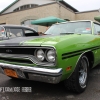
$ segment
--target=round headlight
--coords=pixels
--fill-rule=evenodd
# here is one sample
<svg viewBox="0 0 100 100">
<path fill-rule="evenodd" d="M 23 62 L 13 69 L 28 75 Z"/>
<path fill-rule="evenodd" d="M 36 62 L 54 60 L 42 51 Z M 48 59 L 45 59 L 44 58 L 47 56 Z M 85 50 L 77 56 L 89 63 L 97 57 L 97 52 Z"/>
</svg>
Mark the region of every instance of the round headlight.
<svg viewBox="0 0 100 100">
<path fill-rule="evenodd" d="M 43 50 L 41 49 L 39 51 L 38 49 L 36 53 L 36 57 L 37 57 L 39 61 L 43 61 L 45 59 L 44 55 L 45 55 Z"/>
<path fill-rule="evenodd" d="M 50 62 L 55 62 L 56 59 L 56 55 L 54 50 L 49 50 L 47 53 L 47 60 Z"/>
</svg>

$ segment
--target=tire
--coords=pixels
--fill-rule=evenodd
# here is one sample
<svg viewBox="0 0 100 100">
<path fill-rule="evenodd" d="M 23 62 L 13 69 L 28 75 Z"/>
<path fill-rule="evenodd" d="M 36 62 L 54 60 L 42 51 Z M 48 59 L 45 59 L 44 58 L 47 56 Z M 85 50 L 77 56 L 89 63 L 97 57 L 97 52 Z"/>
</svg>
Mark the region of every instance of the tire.
<svg viewBox="0 0 100 100">
<path fill-rule="evenodd" d="M 70 79 L 68 79 L 64 81 L 65 87 L 68 89 L 66 90 L 72 91 L 78 93 L 82 93 L 84 90 L 85 92 L 85 90 L 87 86 L 89 74 L 89 63 L 88 59 L 86 55 L 84 55 L 80 58 L 79 62 L 78 62 L 74 72 L 72 74 L 69 78 Z"/>
</svg>

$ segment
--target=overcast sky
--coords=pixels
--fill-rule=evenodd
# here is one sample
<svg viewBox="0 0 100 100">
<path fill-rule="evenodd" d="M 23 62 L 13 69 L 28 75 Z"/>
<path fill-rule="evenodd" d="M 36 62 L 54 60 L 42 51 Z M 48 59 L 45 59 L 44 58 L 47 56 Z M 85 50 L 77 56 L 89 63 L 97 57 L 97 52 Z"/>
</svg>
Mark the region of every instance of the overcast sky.
<svg viewBox="0 0 100 100">
<path fill-rule="evenodd" d="M 94 10 L 95 10 L 100 8 L 100 0 L 65 0 L 65 1 L 75 8 L 80 11 Z M 0 0 L 0 11 L 1 11 L 10 4 L 14 1 L 16 0 Z"/>
</svg>

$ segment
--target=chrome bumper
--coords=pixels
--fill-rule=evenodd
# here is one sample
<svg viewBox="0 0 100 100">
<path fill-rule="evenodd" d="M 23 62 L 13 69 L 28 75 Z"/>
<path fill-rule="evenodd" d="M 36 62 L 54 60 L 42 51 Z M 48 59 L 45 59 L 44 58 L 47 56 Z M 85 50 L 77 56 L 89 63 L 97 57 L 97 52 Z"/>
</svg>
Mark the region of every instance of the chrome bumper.
<svg viewBox="0 0 100 100">
<path fill-rule="evenodd" d="M 44 82 L 51 83 L 55 84 L 60 82 L 62 75 L 62 68 L 54 69 L 50 69 L 37 67 L 25 66 L 16 65 L 3 63 L 0 63 L 0 73 L 5 74 L 4 71 L 5 68 L 11 69 L 15 70 L 18 76 L 18 78 L 21 78 L 31 80 L 39 81 Z"/>
</svg>

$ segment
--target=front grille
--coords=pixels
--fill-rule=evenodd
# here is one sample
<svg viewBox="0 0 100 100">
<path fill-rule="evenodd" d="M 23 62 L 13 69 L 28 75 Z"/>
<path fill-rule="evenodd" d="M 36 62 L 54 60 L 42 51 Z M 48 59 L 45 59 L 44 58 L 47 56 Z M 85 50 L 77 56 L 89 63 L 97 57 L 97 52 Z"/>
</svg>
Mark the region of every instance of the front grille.
<svg viewBox="0 0 100 100">
<path fill-rule="evenodd" d="M 0 60 L 2 60 L 6 62 L 9 62 L 13 63 L 11 62 L 26 64 L 35 64 L 32 62 L 36 61 L 35 62 L 37 61 L 34 59 L 34 54 L 35 50 L 39 47 L 0 47 Z M 45 50 L 45 49 L 46 48 L 42 49 Z"/>
<path fill-rule="evenodd" d="M 0 58 L 0 60 L 6 61 L 9 62 L 13 62 L 22 63 L 26 64 L 24 63 L 29 64 L 33 64 L 33 62 L 29 59 L 21 59 L 9 58 Z"/>
<path fill-rule="evenodd" d="M 26 47 L 22 46 L 18 47 L 9 47 L 5 46 L 7 47 L 0 47 L 0 60 L 6 62 L 11 62 L 9 63 L 15 62 L 16 64 L 20 64 L 18 63 L 23 64 L 30 64 L 34 65 L 32 64 L 47 66 L 53 66 L 56 64 L 54 63 L 53 63 L 46 61 L 41 62 L 39 61 L 38 60 L 35 56 L 34 54 L 37 49 L 41 49 L 45 52 L 48 48 L 49 50 L 54 48 L 49 47 L 30 47 L 32 46 Z"/>
<path fill-rule="evenodd" d="M 35 48 L 13 48 L 7 47 L 9 48 L 0 48 L 0 53 L 15 54 L 29 54 L 34 55 Z"/>
<path fill-rule="evenodd" d="M 32 58 L 31 60 L 28 56 L 29 55 L 30 55 L 34 56 L 34 52 L 36 48 L 32 48 L 22 47 L 0 47 L 0 60 L 7 61 L 8 62 L 12 62 L 26 64 L 33 64 Z M 27 58 L 26 56 L 27 54 Z"/>
</svg>

